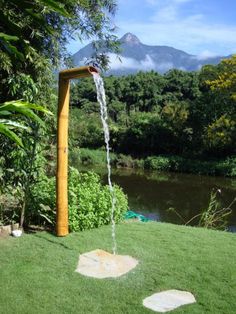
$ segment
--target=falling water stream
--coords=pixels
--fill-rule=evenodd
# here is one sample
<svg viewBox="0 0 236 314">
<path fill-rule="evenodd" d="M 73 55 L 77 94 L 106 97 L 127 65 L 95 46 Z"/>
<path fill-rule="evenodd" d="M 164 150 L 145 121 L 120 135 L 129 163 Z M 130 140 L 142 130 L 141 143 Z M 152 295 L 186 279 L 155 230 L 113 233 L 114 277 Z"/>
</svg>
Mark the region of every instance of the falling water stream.
<svg viewBox="0 0 236 314">
<path fill-rule="evenodd" d="M 112 187 L 111 176 L 110 154 L 110 148 L 109 143 L 110 137 L 108 123 L 108 116 L 107 109 L 106 98 L 103 80 L 99 74 L 93 72 L 93 76 L 97 91 L 97 99 L 100 105 L 100 111 L 103 128 L 106 147 L 107 164 L 108 174 L 108 182 L 110 191 L 112 198 L 111 214 L 112 230 L 112 248 L 113 254 L 116 254 L 117 246 L 116 242 L 115 229 L 115 221 L 114 217 L 115 207 L 116 200 L 113 185 Z"/>
</svg>

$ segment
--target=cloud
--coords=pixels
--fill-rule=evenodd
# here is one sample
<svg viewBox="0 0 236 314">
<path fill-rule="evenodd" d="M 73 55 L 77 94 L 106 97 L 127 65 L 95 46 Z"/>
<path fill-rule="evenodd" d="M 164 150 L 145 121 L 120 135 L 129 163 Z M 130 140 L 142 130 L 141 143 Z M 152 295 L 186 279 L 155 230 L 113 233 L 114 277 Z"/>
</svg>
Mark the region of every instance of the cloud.
<svg viewBox="0 0 236 314">
<path fill-rule="evenodd" d="M 199 55 L 193 57 L 198 60 L 203 60 L 203 61 L 213 57 L 215 57 L 219 56 L 219 55 L 213 52 L 208 50 L 206 50 L 202 51 Z"/>
<path fill-rule="evenodd" d="M 161 73 L 165 73 L 169 70 L 174 68 L 174 64 L 171 62 L 161 62 L 157 63 L 152 59 L 150 55 L 147 54 L 144 59 L 139 61 L 133 58 L 124 57 L 120 57 L 121 61 L 119 59 L 115 54 L 110 53 L 109 55 L 110 63 L 110 70 L 127 70 L 146 71 L 155 70 Z M 185 70 L 184 68 L 181 69 Z"/>
<path fill-rule="evenodd" d="M 110 53 L 108 54 L 109 60 L 110 71 L 111 70 L 121 70 L 128 69 L 139 70 L 148 71 L 156 68 L 156 64 L 148 54 L 145 57 L 145 59 L 139 61 L 133 58 L 126 57 L 120 56 L 119 58 L 116 54 Z M 83 58 L 79 63 L 79 65 L 84 65 L 88 59 L 84 58 Z"/>
<path fill-rule="evenodd" d="M 171 62 L 161 62 L 163 63 L 159 63 L 156 67 L 156 70 L 159 72 L 163 73 L 168 71 L 169 70 L 174 68 L 174 64 Z"/>
<path fill-rule="evenodd" d="M 111 70 L 133 69 L 138 70 L 143 70 L 147 71 L 150 70 L 155 69 L 156 66 L 155 63 L 151 57 L 147 54 L 143 60 L 139 61 L 135 59 L 126 57 L 122 57 L 119 59 L 116 54 L 109 53 L 111 54 L 107 55 L 109 56 L 110 62 L 110 66 Z"/>
</svg>

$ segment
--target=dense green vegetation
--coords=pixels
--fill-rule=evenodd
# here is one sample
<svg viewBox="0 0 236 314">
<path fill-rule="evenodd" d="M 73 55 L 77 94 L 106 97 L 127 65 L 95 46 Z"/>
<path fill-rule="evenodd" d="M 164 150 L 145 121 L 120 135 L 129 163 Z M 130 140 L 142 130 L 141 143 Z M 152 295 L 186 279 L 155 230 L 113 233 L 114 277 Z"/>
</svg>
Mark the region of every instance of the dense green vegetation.
<svg viewBox="0 0 236 314">
<path fill-rule="evenodd" d="M 111 153 L 110 156 L 112 165 L 117 168 L 126 168 L 147 169 L 151 170 L 176 172 L 197 174 L 219 176 L 236 177 L 236 157 L 231 157 L 209 161 L 187 158 L 180 156 L 173 155 L 169 156 L 167 155 L 151 156 L 135 158 L 129 155 Z M 106 152 L 103 150 L 99 150 L 84 148 L 73 148 L 70 153 L 70 161 L 73 166 L 78 168 L 82 165 L 87 166 L 98 166 L 105 167 L 106 163 Z"/>
<path fill-rule="evenodd" d="M 144 157 L 156 155 L 175 155 L 187 158 L 203 160 L 226 158 L 235 155 L 236 128 L 235 121 L 236 116 L 235 83 L 236 56 L 230 59 L 224 60 L 217 66 L 205 66 L 198 72 L 186 72 L 174 69 L 163 75 L 154 72 L 140 73 L 123 77 L 105 77 L 105 85 L 110 117 L 111 140 L 113 151 L 119 153 L 130 154 L 134 157 Z M 73 86 L 72 95 L 71 147 L 81 146 L 79 147 L 100 148 L 103 144 L 103 136 L 99 119 L 99 109 L 96 103 L 96 95 L 92 80 L 84 80 Z M 224 81 L 226 86 L 222 85 L 222 75 L 226 75 Z"/>
<path fill-rule="evenodd" d="M 79 253 L 98 248 L 111 249 L 110 229 L 105 226 L 92 231 L 85 230 L 98 227 L 110 223 L 111 196 L 107 186 L 102 185 L 99 177 L 93 173 L 82 174 L 71 167 L 69 179 L 69 221 L 72 232 L 85 229 L 84 233 L 74 233 L 65 238 L 55 238 L 52 234 L 44 233 L 25 234 L 20 239 L 0 237 L 0 293 L 1 312 L 7 313 L 58 313 L 102 313 L 139 313 L 150 312 L 142 307 L 142 299 L 151 293 L 170 288 L 186 289 L 194 293 L 199 302 L 177 311 L 181 313 L 207 313 L 223 312 L 230 314 L 235 310 L 234 286 L 235 266 L 234 235 L 219 232 L 154 223 L 142 224 L 120 224 L 117 228 L 118 233 L 119 253 L 132 255 L 141 262 L 133 273 L 117 280 L 91 280 L 74 272 Z M 55 222 L 55 161 L 57 93 L 54 73 L 62 66 L 70 66 L 70 60 L 65 48 L 68 39 L 74 36 L 93 39 L 97 52 L 92 61 L 104 68 L 108 60 L 102 51 L 118 51 L 110 16 L 117 8 L 113 0 L 90 1 L 66 0 L 0 0 L 0 152 L 0 225 L 20 221 L 20 227 L 28 227 L 33 224 L 53 227 Z M 187 73 L 175 69 L 162 76 L 153 72 L 118 78 L 110 77 L 105 80 L 108 95 L 113 153 L 112 162 L 118 166 L 132 165 L 154 169 L 184 171 L 190 157 L 202 160 L 221 157 L 223 161 L 211 168 L 210 163 L 204 164 L 208 174 L 220 174 L 235 175 L 234 143 L 235 139 L 235 56 L 215 67 L 206 67 L 198 73 Z M 71 130 L 70 146 L 72 150 L 71 159 L 76 159 L 74 153 L 80 147 L 103 148 L 103 136 L 94 86 L 91 80 L 83 80 L 72 89 Z M 127 198 L 119 187 L 114 187 L 117 202 L 115 218 L 116 222 L 121 221 L 127 208 Z M 84 163 L 99 162 L 105 155 L 99 151 L 81 150 L 80 160 Z"/>
<path fill-rule="evenodd" d="M 74 36 L 93 39 L 96 53 L 92 61 L 105 69 L 108 60 L 103 51 L 117 51 L 118 47 L 110 18 L 116 8 L 115 1 L 78 1 L 32 0 L 12 1 L 0 0 L 1 7 L 0 42 L 0 223 L 4 224 L 13 221 L 20 221 L 20 225 L 52 223 L 54 219 L 53 213 L 55 208 L 54 191 L 55 160 L 57 95 L 55 73 L 62 66 L 70 66 L 71 62 L 66 50 L 67 41 Z M 216 66 L 205 66 L 200 72 L 190 73 L 178 70 L 172 70 L 163 75 L 154 72 L 142 73 L 125 77 L 109 77 L 105 80 L 110 118 L 111 142 L 113 153 L 111 155 L 113 164 L 119 167 L 138 167 L 158 170 L 179 171 L 220 175 L 235 176 L 235 170 L 235 77 L 236 57 L 234 56 Z M 77 162 L 75 152 L 82 147 L 92 149 L 103 148 L 104 142 L 93 80 L 85 79 L 72 87 L 70 137 L 71 159 Z M 105 154 L 98 152 L 82 151 L 80 156 L 82 163 L 99 163 Z M 103 207 L 108 216 L 109 195 L 92 174 L 90 179 L 99 187 L 101 199 L 105 202 L 100 205 L 99 210 Z M 126 199 L 121 190 L 117 189 L 121 199 L 120 218 L 127 207 Z M 80 219 L 76 208 L 81 199 L 76 199 L 72 216 Z M 98 217 L 90 224 L 94 226 L 101 225 Z M 93 208 L 90 213 L 92 218 L 97 203 L 93 201 Z M 89 223 L 85 221 L 80 228 L 87 228 Z M 106 216 L 103 223 L 107 223 L 110 219 Z M 85 197 L 85 191 L 76 191 L 81 194 Z M 77 180 L 82 177 L 77 173 Z M 74 218 L 73 227 L 77 224 Z M 48 187 L 48 191 L 41 186 Z M 70 192 L 74 189 L 72 184 Z"/>
<path fill-rule="evenodd" d="M 104 53 L 99 53 L 98 49 L 104 47 L 109 51 L 117 51 L 117 45 L 110 19 L 116 8 L 116 4 L 114 0 L 94 1 L 63 0 L 59 2 L 54 0 L 32 0 L 12 1 L 0 0 L 1 11 L 0 34 L 0 170 L 0 224 L 5 224 L 16 221 L 22 226 L 32 223 L 54 222 L 53 214 L 55 207 L 55 193 L 54 182 L 52 178 L 55 174 L 56 117 L 57 95 L 55 73 L 61 66 L 70 66 L 70 58 L 65 48 L 69 38 L 88 39 L 94 40 L 95 53 L 93 61 L 102 67 L 106 66 L 108 61 Z M 107 192 L 105 196 L 101 194 L 104 204 L 108 204 L 110 200 Z M 109 213 L 105 210 L 105 215 L 108 222 Z M 53 195 L 48 195 L 46 188 L 50 190 Z M 118 190 L 120 197 L 124 197 L 122 192 Z M 54 114 L 49 116 L 49 110 Z M 93 225 L 101 224 L 97 221 Z M 44 185 L 45 189 L 40 190 Z M 106 188 L 98 187 L 102 190 Z"/>
<path fill-rule="evenodd" d="M 174 311 L 175 313 L 198 314 L 206 313 L 213 314 L 234 314 L 236 306 L 235 291 L 235 280 L 236 272 L 235 261 L 236 257 L 235 242 L 235 235 L 229 233 L 190 227 L 180 226 L 162 223 L 129 223 L 127 224 L 119 224 L 116 229 L 117 233 L 118 253 L 131 256 L 138 259 L 139 263 L 135 269 L 126 275 L 116 279 L 108 279 L 104 280 L 85 277 L 75 272 L 80 254 L 99 248 L 111 251 L 111 232 L 110 227 L 102 227 L 97 229 L 71 234 L 64 238 L 57 238 L 50 234 L 44 233 L 26 234 L 18 239 L 12 238 L 0 239 L 0 286 L 1 292 L 0 297 L 1 311 L 6 314 L 19 313 L 79 313 L 118 313 L 152 313 L 142 306 L 142 299 L 156 292 L 171 289 L 189 290 L 196 297 L 197 303 L 182 307 Z"/>
<path fill-rule="evenodd" d="M 69 195 L 69 223 L 70 231 L 76 231 L 94 228 L 111 222 L 111 215 L 110 210 L 112 201 L 110 192 L 108 186 L 103 186 L 99 176 L 93 172 L 83 173 L 79 173 L 75 168 L 70 168 L 69 175 L 68 193 Z M 49 177 L 44 175 L 39 178 L 37 183 L 33 186 L 31 191 L 32 197 L 29 201 L 29 205 L 31 210 L 27 212 L 27 222 L 32 224 L 37 222 L 37 225 L 49 225 L 54 226 L 56 218 L 54 210 L 56 206 L 55 202 L 56 188 L 55 177 Z M 118 222 L 122 220 L 124 215 L 128 208 L 127 198 L 119 187 L 115 185 L 114 190 L 117 202 L 115 217 L 115 221 Z"/>
</svg>

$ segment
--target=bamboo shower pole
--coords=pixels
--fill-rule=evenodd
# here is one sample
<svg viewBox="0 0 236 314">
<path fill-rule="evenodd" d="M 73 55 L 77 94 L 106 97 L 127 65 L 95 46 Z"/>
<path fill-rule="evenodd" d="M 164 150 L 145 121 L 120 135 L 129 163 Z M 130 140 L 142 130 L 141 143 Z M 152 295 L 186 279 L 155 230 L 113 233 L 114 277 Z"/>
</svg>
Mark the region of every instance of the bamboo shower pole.
<svg viewBox="0 0 236 314">
<path fill-rule="evenodd" d="M 85 67 L 75 68 L 62 71 L 59 74 L 59 87 L 58 110 L 58 115 L 57 138 L 57 163 L 56 186 L 56 205 L 57 209 L 56 226 L 56 232 L 57 236 L 64 236 L 69 233 L 68 224 L 68 128 L 69 110 L 70 88 L 70 79 L 82 78 L 85 77 L 92 76 L 92 73 L 98 73 L 96 68 L 89 66 Z"/>
</svg>

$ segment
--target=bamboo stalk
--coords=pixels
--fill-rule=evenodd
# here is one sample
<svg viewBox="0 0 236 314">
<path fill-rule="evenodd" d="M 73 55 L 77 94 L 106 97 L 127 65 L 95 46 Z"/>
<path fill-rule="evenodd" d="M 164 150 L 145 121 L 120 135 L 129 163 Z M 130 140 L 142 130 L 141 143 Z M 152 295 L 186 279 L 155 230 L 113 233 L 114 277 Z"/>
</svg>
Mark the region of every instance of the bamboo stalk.
<svg viewBox="0 0 236 314">
<path fill-rule="evenodd" d="M 92 75 L 92 73 L 98 73 L 97 69 L 91 66 L 85 66 L 78 68 L 74 68 L 61 71 L 60 70 L 59 76 L 60 78 L 65 79 L 72 79 L 88 77 Z"/>
<path fill-rule="evenodd" d="M 70 88 L 70 79 L 73 79 L 87 77 L 92 75 L 92 73 L 99 73 L 94 67 L 88 66 L 90 67 L 83 67 L 70 69 L 59 72 L 59 87 L 58 110 L 58 115 L 57 138 L 57 155 L 56 196 L 57 215 L 56 220 L 56 232 L 57 236 L 65 236 L 69 233 L 68 222 L 68 128 L 69 110 Z"/>
</svg>

